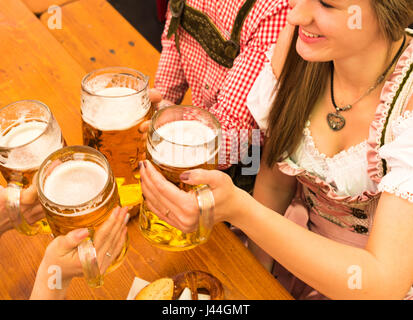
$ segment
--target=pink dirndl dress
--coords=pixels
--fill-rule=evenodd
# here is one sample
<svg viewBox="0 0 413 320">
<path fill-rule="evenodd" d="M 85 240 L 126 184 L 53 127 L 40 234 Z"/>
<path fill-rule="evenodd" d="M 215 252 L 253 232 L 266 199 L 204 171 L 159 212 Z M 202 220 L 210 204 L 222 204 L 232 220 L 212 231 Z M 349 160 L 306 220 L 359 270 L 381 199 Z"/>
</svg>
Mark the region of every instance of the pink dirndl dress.
<svg viewBox="0 0 413 320">
<path fill-rule="evenodd" d="M 349 149 L 332 158 L 327 158 L 316 150 L 308 125 L 304 131 L 304 135 L 301 145 L 295 153 L 282 162 L 278 163 L 279 168 L 283 173 L 297 178 L 298 186 L 296 195 L 286 212 L 285 217 L 318 234 L 341 243 L 360 248 L 364 248 L 367 242 L 380 196 L 382 191 L 386 191 L 413 202 L 413 113 L 405 110 L 410 99 L 413 95 L 413 40 L 409 45 L 400 58 L 391 77 L 386 82 L 381 94 L 381 101 L 376 111 L 374 120 L 371 124 L 368 139 L 359 145 Z M 272 272 L 277 278 L 296 299 L 328 299 L 301 281 L 276 262 Z M 412 289 L 406 299 L 413 299 Z M 358 189 L 354 187 L 355 183 L 359 185 Z"/>
</svg>

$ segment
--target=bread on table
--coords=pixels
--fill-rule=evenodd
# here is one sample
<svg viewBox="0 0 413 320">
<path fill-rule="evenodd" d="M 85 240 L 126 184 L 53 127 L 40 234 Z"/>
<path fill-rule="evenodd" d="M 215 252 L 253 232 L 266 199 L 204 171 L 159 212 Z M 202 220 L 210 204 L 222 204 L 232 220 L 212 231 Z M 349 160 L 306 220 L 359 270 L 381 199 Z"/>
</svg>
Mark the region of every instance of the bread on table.
<svg viewBox="0 0 413 320">
<path fill-rule="evenodd" d="M 174 291 L 174 281 L 170 278 L 161 278 L 149 284 L 142 289 L 138 294 L 135 299 L 138 300 L 172 300 L 173 295 Z"/>
<path fill-rule="evenodd" d="M 137 295 L 135 299 L 138 300 L 215 300 L 224 300 L 224 291 L 221 282 L 216 278 L 210 274 L 202 271 L 187 271 L 189 272 L 184 272 L 177 275 L 172 278 L 161 278 L 145 286 Z"/>
</svg>

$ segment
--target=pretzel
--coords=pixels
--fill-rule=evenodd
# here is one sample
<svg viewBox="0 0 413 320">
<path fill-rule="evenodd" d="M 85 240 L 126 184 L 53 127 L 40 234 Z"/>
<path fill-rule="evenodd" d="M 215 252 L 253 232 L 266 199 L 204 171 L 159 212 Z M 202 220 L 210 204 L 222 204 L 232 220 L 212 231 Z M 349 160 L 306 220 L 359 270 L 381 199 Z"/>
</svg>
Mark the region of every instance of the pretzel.
<svg viewBox="0 0 413 320">
<path fill-rule="evenodd" d="M 210 300 L 224 300 L 224 292 L 223 287 L 221 283 L 217 278 L 206 272 L 200 271 L 189 271 L 178 274 L 172 278 L 174 282 L 174 291 L 172 299 L 178 299 L 186 287 L 190 289 L 192 296 L 192 300 L 198 300 L 198 289 L 205 289 L 210 296 Z"/>
</svg>

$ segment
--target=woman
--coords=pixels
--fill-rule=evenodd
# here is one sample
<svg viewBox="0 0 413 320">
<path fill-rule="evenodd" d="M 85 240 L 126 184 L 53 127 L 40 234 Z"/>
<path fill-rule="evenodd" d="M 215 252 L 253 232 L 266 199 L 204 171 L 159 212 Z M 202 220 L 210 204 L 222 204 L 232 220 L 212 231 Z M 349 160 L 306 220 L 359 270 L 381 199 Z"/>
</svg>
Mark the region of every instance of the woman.
<svg viewBox="0 0 413 320">
<path fill-rule="evenodd" d="M 20 205 L 21 203 L 21 213 L 26 221 L 30 224 L 32 224 L 45 217 L 44 212 L 38 200 L 36 187 L 33 185 L 28 188 L 23 190 L 21 194 Z M 7 212 L 7 199 L 6 201 L 7 194 L 6 189 L 0 185 L 0 238 L 6 232 L 13 229 L 13 225 L 11 221 Z"/>
<path fill-rule="evenodd" d="M 35 282 L 30 299 L 40 300 L 55 300 L 64 299 L 71 280 L 75 277 L 83 276 L 82 266 L 78 254 L 78 246 L 83 240 L 89 236 L 88 228 L 75 230 L 65 235 L 56 238 L 47 246 L 44 256 L 38 269 Z M 94 245 L 98 260 L 98 264 L 102 275 L 120 253 L 126 239 L 127 227 L 127 223 L 129 219 L 128 208 L 120 208 L 118 207 L 113 210 L 109 219 L 105 221 L 96 233 L 94 240 Z M 21 197 L 21 213 L 29 224 L 33 223 L 44 217 L 44 212 L 38 200 L 37 191 L 34 185 L 23 191 Z M 6 192 L 4 188 L 0 186 L 0 235 L 14 228 L 8 217 L 6 206 Z M 59 275 L 49 271 L 56 271 L 48 268 L 57 266 L 60 267 L 61 280 L 60 285 L 49 286 L 51 277 Z M 107 251 L 111 253 L 111 256 L 106 255 Z"/>
<path fill-rule="evenodd" d="M 287 28 L 277 46 L 272 65 L 275 79 L 279 79 L 277 96 L 268 118 L 268 136 L 254 192 L 255 200 L 234 186 L 226 175 L 216 171 L 194 170 L 181 174 L 182 181 L 192 185 L 209 184 L 215 199 L 215 221 L 227 221 L 243 230 L 253 242 L 295 276 L 288 282 L 288 275 L 276 265 L 275 271 L 287 282 L 283 282 L 296 298 L 368 299 L 405 298 L 413 282 L 413 174 L 413 112 L 412 85 L 413 44 L 411 36 L 403 31 L 413 20 L 413 9 L 409 0 L 390 1 L 386 0 L 290 0 L 291 10 L 288 17 L 289 24 L 295 27 L 293 42 L 289 43 L 291 33 Z M 199 214 L 194 195 L 179 190 L 167 181 L 146 160 L 141 167 L 142 189 L 150 209 L 168 222 L 186 231 L 194 230 Z M 269 266 L 268 255 L 258 252 L 259 259 Z"/>
<path fill-rule="evenodd" d="M 48 246 L 41 263 L 38 269 L 35 282 L 30 299 L 33 300 L 57 300 L 64 299 L 71 280 L 75 277 L 79 277 L 83 276 L 82 266 L 78 254 L 78 246 L 83 240 L 89 236 L 88 228 L 73 230 L 66 235 L 55 238 Z M 94 238 L 94 246 L 96 250 L 98 263 L 101 274 L 104 274 L 106 270 L 121 252 L 123 245 L 126 240 L 127 224 L 129 217 L 128 208 L 122 208 L 116 207 L 109 218 L 98 230 Z M 59 285 L 54 277 L 58 275 L 54 269 L 56 266 L 60 268 L 61 273 L 59 273 L 61 277 Z M 52 277 L 53 286 L 50 286 L 51 278 Z M 111 252 L 110 257 L 105 253 Z"/>
</svg>

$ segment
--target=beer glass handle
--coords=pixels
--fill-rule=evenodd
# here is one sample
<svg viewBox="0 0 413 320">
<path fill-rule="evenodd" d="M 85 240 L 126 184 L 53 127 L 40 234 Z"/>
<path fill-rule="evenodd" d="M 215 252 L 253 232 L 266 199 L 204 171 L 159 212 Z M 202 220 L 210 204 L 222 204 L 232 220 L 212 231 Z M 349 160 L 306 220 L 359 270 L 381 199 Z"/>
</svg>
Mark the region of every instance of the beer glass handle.
<svg viewBox="0 0 413 320">
<path fill-rule="evenodd" d="M 97 255 L 96 250 L 91 239 L 87 238 L 81 242 L 81 243 L 78 247 L 78 251 L 80 260 L 82 265 L 84 275 L 89 286 L 93 288 L 97 288 L 103 286 L 103 277 L 100 272 L 97 259 Z"/>
<path fill-rule="evenodd" d="M 30 226 L 24 218 L 21 213 L 20 207 L 21 187 L 11 183 L 9 183 L 6 189 L 7 200 L 6 203 L 6 210 L 11 222 L 16 230 L 23 234 L 28 235 L 34 235 L 38 233 L 40 229 L 40 225 L 34 226 Z"/>
<path fill-rule="evenodd" d="M 200 241 L 203 242 L 207 241 L 209 235 L 213 228 L 214 222 L 214 205 L 215 207 L 214 197 L 212 192 L 208 185 L 202 185 L 197 187 L 195 192 L 200 212 L 199 225 L 199 233 Z"/>
</svg>

